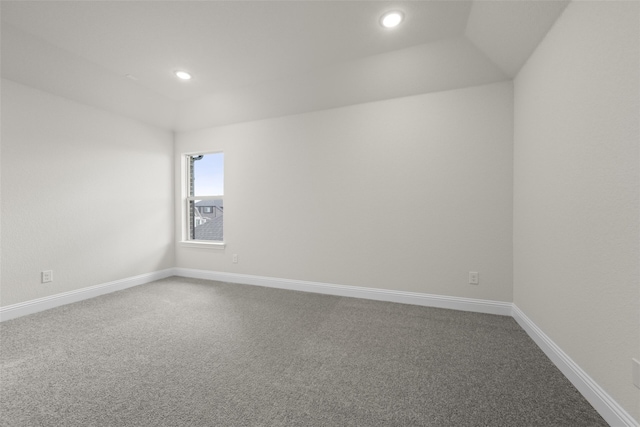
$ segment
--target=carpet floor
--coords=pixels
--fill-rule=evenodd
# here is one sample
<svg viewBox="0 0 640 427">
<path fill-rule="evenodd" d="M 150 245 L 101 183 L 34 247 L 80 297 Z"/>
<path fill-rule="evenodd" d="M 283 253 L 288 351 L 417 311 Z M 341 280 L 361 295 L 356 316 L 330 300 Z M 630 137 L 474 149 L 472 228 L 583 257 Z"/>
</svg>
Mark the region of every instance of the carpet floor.
<svg viewBox="0 0 640 427">
<path fill-rule="evenodd" d="M 9 321 L 0 324 L 0 420 L 2 426 L 438 426 L 604 426 L 608 425 L 510 317 L 473 313 L 174 277 Z"/>
</svg>

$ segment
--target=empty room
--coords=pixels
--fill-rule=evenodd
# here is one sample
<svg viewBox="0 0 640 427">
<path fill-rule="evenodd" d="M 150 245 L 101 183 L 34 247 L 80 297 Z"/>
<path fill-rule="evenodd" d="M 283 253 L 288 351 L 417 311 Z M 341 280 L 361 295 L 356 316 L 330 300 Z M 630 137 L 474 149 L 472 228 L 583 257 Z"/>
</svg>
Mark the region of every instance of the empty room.
<svg viewBox="0 0 640 427">
<path fill-rule="evenodd" d="M 591 426 L 638 427 L 640 422 L 640 1 L 267 1 L 4 1 L 0 2 L 1 31 L 0 426 Z"/>
</svg>

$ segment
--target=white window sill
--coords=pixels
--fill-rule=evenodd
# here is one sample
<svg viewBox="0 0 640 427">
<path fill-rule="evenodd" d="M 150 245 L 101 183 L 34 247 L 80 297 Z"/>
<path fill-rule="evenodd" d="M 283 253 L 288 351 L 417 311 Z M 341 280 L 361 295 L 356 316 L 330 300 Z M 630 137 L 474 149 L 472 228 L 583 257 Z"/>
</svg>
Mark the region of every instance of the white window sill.
<svg viewBox="0 0 640 427">
<path fill-rule="evenodd" d="M 182 241 L 178 243 L 182 247 L 195 248 L 204 249 L 223 250 L 226 246 L 224 242 L 218 242 L 196 241 Z"/>
</svg>

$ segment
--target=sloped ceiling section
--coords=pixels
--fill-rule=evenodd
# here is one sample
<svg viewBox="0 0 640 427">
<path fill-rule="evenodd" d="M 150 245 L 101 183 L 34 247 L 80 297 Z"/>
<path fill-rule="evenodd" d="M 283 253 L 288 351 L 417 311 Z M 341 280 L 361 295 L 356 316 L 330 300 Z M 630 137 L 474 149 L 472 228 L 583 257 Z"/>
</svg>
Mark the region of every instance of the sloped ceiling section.
<svg viewBox="0 0 640 427">
<path fill-rule="evenodd" d="M 475 1 L 472 6 L 465 34 L 479 48 L 511 78 L 515 77 L 526 61 L 570 2 L 569 0 L 543 1 L 532 1 L 517 0 L 513 1 Z"/>
<path fill-rule="evenodd" d="M 395 2 L 378 1 L 214 2 L 173 1 L 161 2 L 77 2 L 57 1 L 1 2 L 2 30 L 2 77 L 170 130 L 188 130 L 293 114 L 403 96 L 440 91 L 512 79 L 565 7 L 566 1 L 517 0 L 513 1 L 451 1 Z M 401 27 L 390 31 L 378 25 L 383 11 L 400 8 L 407 18 Z M 194 73 L 193 81 L 177 82 L 172 71 L 182 68 Z"/>
<path fill-rule="evenodd" d="M 478 85 L 507 80 L 507 76 L 464 36 L 448 39 L 341 63 L 289 78 L 284 78 L 226 92 L 212 94 L 180 104 L 176 130 L 187 130 L 244 121 L 245 116 L 257 119 L 281 116 L 387 99 Z"/>
<path fill-rule="evenodd" d="M 126 116 L 158 127 L 170 129 L 174 127 L 177 113 L 177 105 L 167 98 L 138 84 L 121 74 L 114 73 L 105 68 L 69 51 L 56 47 L 37 37 L 24 32 L 9 24 L 2 22 L 2 52 L 1 57 L 2 77 L 85 104 Z"/>
</svg>

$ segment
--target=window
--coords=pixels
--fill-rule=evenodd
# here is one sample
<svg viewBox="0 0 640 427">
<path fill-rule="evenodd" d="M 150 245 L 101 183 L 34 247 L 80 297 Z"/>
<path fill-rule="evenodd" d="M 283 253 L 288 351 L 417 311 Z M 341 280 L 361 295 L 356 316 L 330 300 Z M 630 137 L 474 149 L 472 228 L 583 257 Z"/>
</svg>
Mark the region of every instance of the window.
<svg viewBox="0 0 640 427">
<path fill-rule="evenodd" d="M 224 180 L 224 156 L 222 152 L 215 153 L 186 155 L 184 159 L 186 168 L 184 191 L 184 236 L 183 241 L 201 245 L 219 245 L 223 243 L 224 237 L 224 207 L 223 198 L 224 192 L 223 188 Z"/>
</svg>

